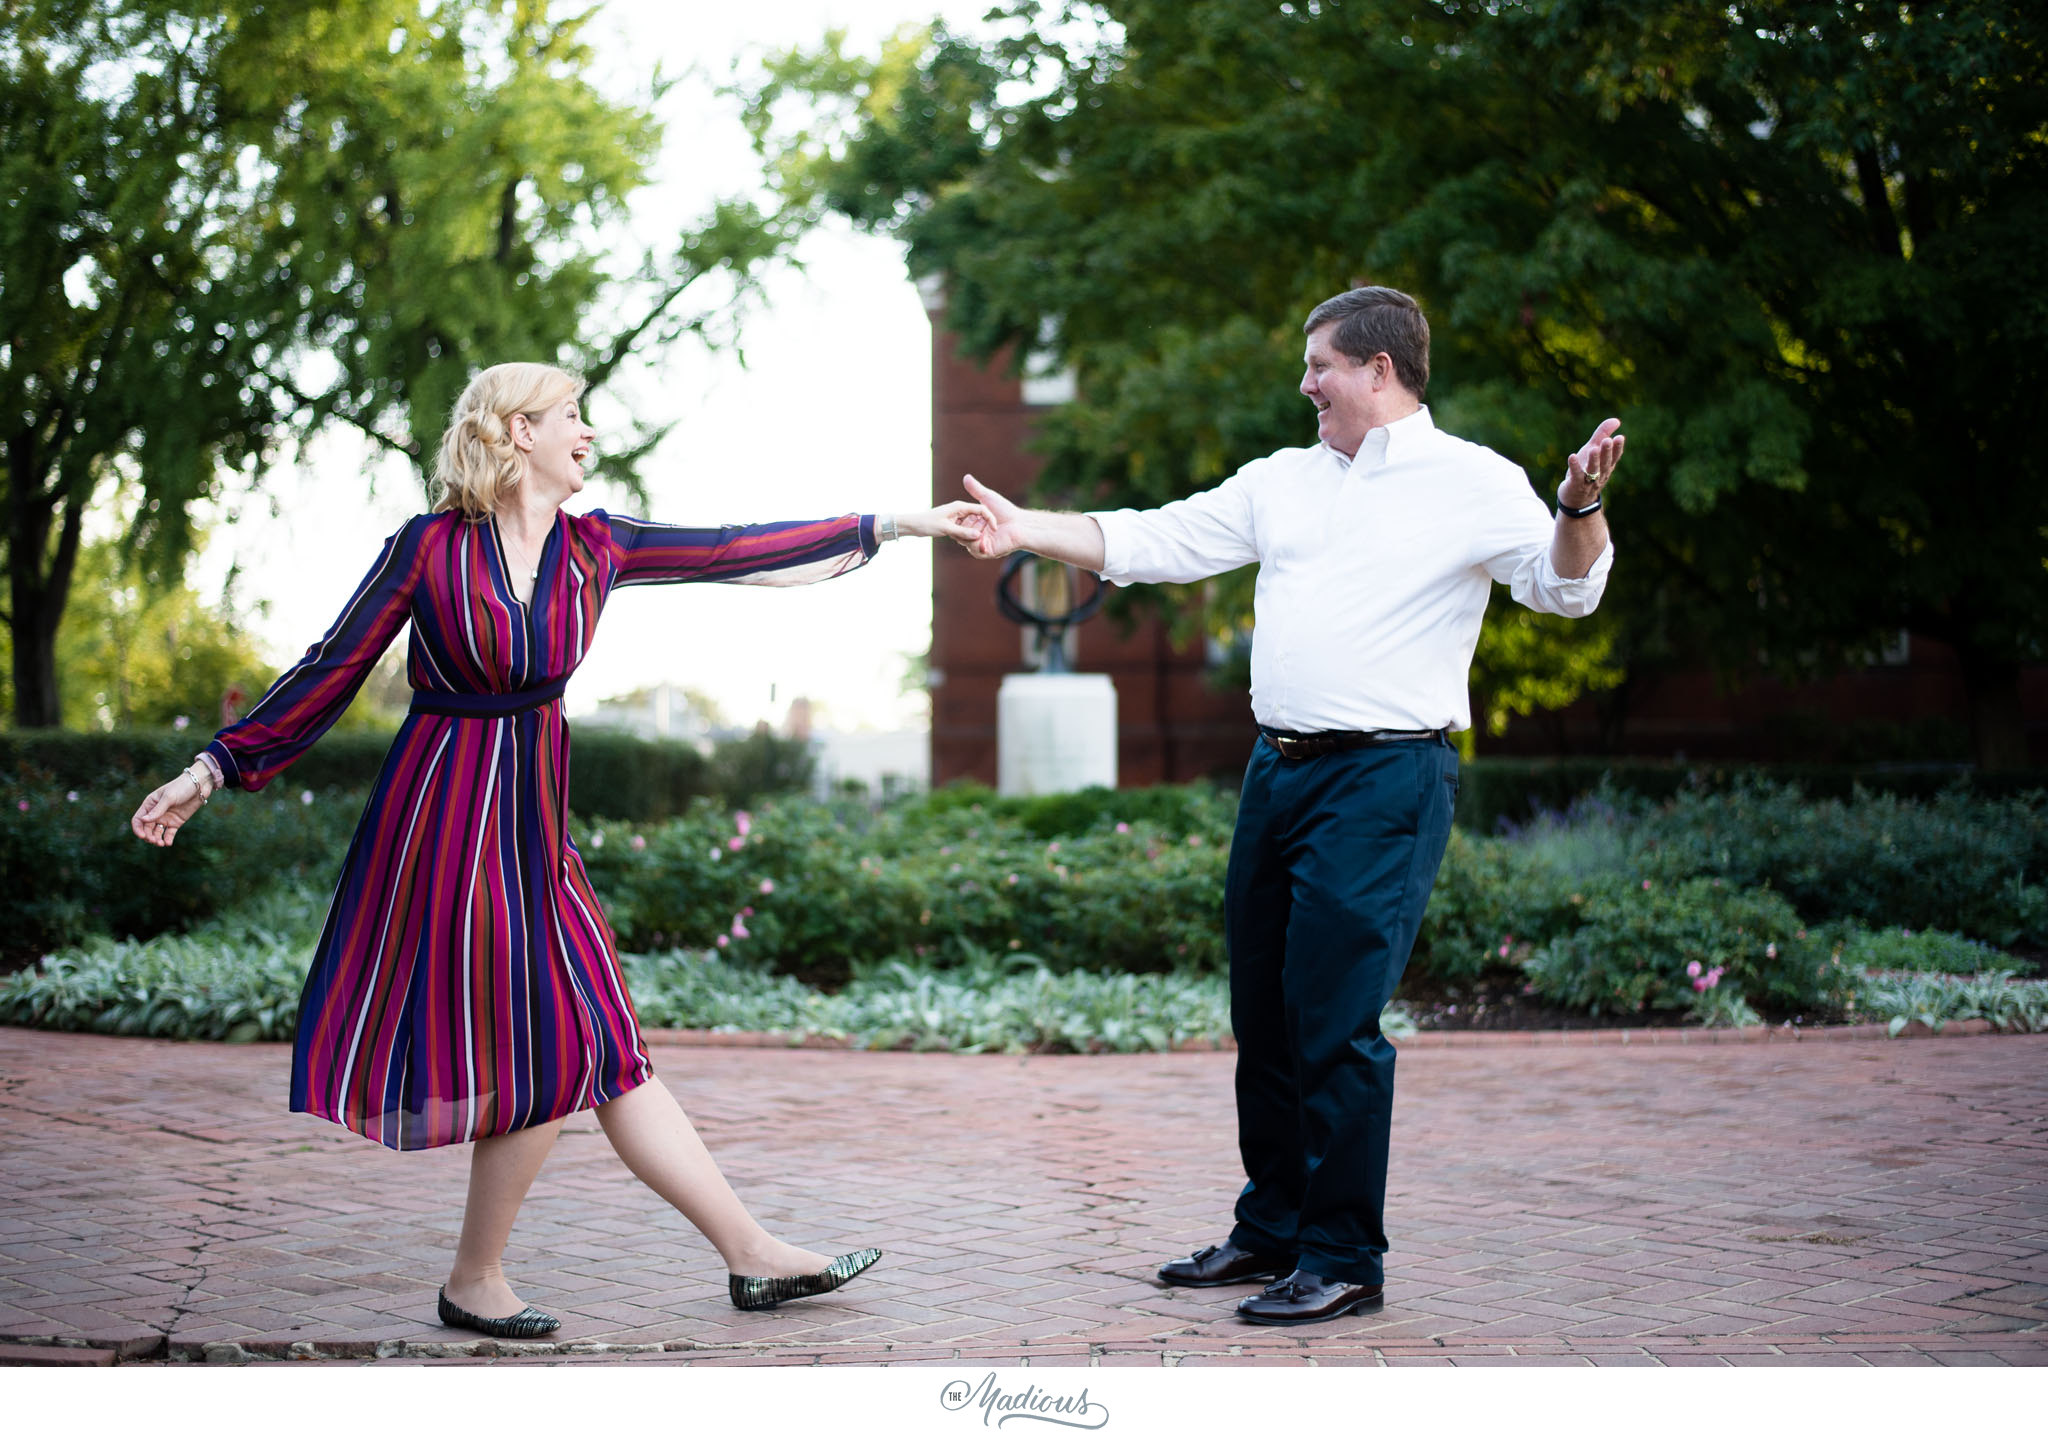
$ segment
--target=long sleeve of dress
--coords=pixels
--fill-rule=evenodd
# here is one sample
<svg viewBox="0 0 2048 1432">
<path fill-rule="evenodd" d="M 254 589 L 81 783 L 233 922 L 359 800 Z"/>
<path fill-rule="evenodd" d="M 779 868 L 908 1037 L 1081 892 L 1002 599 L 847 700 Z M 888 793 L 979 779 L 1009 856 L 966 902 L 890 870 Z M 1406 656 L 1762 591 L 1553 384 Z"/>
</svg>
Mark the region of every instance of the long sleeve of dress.
<svg viewBox="0 0 2048 1432">
<path fill-rule="evenodd" d="M 412 519 L 386 542 L 377 560 L 327 633 L 275 682 L 244 719 L 220 732 L 205 749 L 221 767 L 225 785 L 254 791 L 261 788 L 306 751 L 338 719 L 406 620 L 420 575 L 423 532 L 429 519 L 423 516 Z"/>
<path fill-rule="evenodd" d="M 609 525 L 616 569 L 615 586 L 684 582 L 716 582 L 776 586 L 802 585 L 835 577 L 866 563 L 877 550 L 873 515 L 849 515 L 829 519 L 699 528 L 662 525 L 611 514 L 602 515 Z"/>
</svg>

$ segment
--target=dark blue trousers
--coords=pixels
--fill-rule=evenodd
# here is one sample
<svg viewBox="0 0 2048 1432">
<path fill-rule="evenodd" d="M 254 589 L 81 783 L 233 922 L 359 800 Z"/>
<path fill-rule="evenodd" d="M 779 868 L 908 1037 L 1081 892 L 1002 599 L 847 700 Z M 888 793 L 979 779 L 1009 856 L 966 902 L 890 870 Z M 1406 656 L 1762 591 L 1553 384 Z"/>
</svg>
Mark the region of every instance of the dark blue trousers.
<svg viewBox="0 0 2048 1432">
<path fill-rule="evenodd" d="M 1298 761 L 1285 760 L 1261 740 L 1247 770 L 1227 873 L 1224 919 L 1230 966 L 1240 1150 L 1248 1180 L 1237 1203 L 1233 1243 L 1293 1260 L 1298 1268 L 1350 1283 L 1380 1284 L 1387 1241 L 1383 1225 L 1395 1053 L 1378 1020 L 1407 962 L 1449 835 L 1458 771 L 1457 753 L 1441 740 L 1376 745 Z"/>
</svg>

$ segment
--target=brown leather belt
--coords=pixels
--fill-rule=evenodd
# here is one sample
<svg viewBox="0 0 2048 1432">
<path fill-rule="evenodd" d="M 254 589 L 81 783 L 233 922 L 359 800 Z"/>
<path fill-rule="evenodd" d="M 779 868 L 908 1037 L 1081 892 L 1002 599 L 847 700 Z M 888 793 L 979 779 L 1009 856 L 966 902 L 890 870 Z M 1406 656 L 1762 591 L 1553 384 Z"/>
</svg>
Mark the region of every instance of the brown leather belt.
<svg viewBox="0 0 2048 1432">
<path fill-rule="evenodd" d="M 1374 745 L 1429 740 L 1441 740 L 1448 744 L 1448 729 L 1345 731 L 1302 733 L 1277 730 L 1260 726 L 1260 738 L 1284 759 L 1301 760 Z"/>
</svg>

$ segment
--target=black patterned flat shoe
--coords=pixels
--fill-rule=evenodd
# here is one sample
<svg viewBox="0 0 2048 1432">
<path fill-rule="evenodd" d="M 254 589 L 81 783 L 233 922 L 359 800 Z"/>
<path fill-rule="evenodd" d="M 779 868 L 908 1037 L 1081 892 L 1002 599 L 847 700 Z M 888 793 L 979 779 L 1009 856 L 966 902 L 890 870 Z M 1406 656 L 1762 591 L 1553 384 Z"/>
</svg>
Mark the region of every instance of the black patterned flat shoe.
<svg viewBox="0 0 2048 1432">
<path fill-rule="evenodd" d="M 460 1308 L 450 1300 L 444 1285 L 439 1294 L 438 1315 L 444 1325 L 471 1330 L 489 1336 L 501 1338 L 526 1339 L 543 1337 L 558 1330 L 562 1324 L 556 1317 L 529 1306 L 510 1316 L 495 1318 L 482 1317 Z"/>
<path fill-rule="evenodd" d="M 729 1293 L 734 1306 L 743 1310 L 768 1310 L 783 1302 L 831 1292 L 874 1265 L 882 1257 L 882 1249 L 870 1248 L 836 1257 L 820 1273 L 779 1277 L 751 1277 L 729 1274 Z"/>
</svg>

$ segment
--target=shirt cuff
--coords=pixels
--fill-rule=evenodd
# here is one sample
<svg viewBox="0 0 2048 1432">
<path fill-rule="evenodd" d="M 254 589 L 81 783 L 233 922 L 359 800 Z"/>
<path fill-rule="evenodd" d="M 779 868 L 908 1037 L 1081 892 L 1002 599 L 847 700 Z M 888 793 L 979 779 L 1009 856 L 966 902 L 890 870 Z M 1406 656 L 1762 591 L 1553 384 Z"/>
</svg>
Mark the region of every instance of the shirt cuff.
<svg viewBox="0 0 2048 1432">
<path fill-rule="evenodd" d="M 1129 509 L 1109 511 L 1095 511 L 1084 514 L 1095 521 L 1102 535 L 1105 555 L 1100 575 L 1104 581 L 1123 586 L 1132 583 L 1129 566 L 1131 544 L 1127 520 L 1134 513 Z"/>
<path fill-rule="evenodd" d="M 221 787 L 229 789 L 240 788 L 241 782 L 239 769 L 232 755 L 222 742 L 216 738 L 208 743 L 202 750 L 205 755 L 210 756 L 221 772 Z"/>
<path fill-rule="evenodd" d="M 880 542 L 875 532 L 876 514 L 863 514 L 858 517 L 858 539 L 864 556 L 871 559 L 878 553 Z"/>
</svg>

